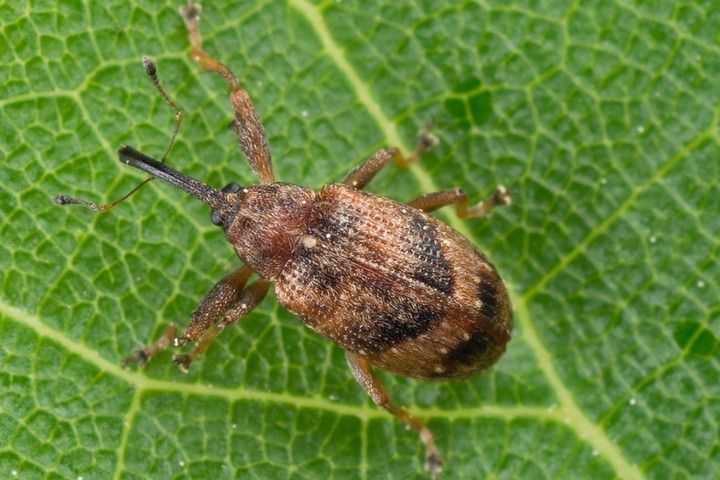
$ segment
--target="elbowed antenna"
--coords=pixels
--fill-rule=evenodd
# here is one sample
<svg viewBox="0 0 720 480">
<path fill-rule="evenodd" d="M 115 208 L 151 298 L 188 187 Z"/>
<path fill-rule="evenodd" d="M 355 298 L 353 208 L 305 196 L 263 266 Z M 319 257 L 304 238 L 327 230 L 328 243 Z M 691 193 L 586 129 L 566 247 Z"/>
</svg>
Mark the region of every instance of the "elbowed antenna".
<svg viewBox="0 0 720 480">
<path fill-rule="evenodd" d="M 221 208 L 225 202 L 224 196 L 220 192 L 205 184 L 190 177 L 186 176 L 162 163 L 140 152 L 129 146 L 124 146 L 118 150 L 120 160 L 129 165 L 139 169 L 176 187 L 181 189 L 207 204 L 214 209 Z"/>
</svg>

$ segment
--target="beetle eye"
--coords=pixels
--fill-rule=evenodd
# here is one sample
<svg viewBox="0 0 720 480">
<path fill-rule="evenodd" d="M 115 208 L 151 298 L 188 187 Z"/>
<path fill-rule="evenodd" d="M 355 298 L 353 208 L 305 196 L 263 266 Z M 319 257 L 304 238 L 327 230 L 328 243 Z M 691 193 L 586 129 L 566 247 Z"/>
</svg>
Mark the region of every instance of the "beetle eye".
<svg viewBox="0 0 720 480">
<path fill-rule="evenodd" d="M 211 215 L 211 221 L 214 225 L 218 226 L 222 226 L 223 224 L 223 219 L 220 214 L 221 213 L 217 210 L 212 210 Z"/>
</svg>

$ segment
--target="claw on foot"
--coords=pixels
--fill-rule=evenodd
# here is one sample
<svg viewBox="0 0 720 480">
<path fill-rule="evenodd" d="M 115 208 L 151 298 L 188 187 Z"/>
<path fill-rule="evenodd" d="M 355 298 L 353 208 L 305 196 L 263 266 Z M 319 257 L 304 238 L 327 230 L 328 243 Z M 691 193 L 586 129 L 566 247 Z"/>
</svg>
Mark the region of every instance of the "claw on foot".
<svg viewBox="0 0 720 480">
<path fill-rule="evenodd" d="M 431 131 L 431 125 L 429 122 L 420 132 L 415 149 L 410 155 L 406 157 L 398 151 L 395 157 L 395 162 L 397 166 L 404 168 L 420 160 L 420 159 L 426 151 L 439 143 L 439 139 Z"/>
<path fill-rule="evenodd" d="M 426 150 L 433 147 L 439 143 L 439 138 L 431 132 L 431 126 L 427 125 L 421 132 L 419 138 L 419 144 Z"/>
<path fill-rule="evenodd" d="M 429 472 L 432 479 L 437 480 L 440 476 L 442 472 L 443 462 L 437 451 L 431 452 L 429 450 L 426 456 L 425 469 Z"/>
<path fill-rule="evenodd" d="M 158 341 L 151 345 L 137 350 L 123 360 L 122 365 L 124 369 L 133 364 L 137 364 L 142 368 L 148 363 L 150 359 L 160 352 L 170 347 L 178 347 L 184 345 L 187 340 L 183 337 L 176 337 L 176 328 L 174 324 L 170 324 L 165 330 L 163 334 Z"/>
<path fill-rule="evenodd" d="M 188 374 L 189 368 L 192 361 L 191 355 L 186 354 L 178 355 L 173 357 L 173 361 L 182 373 Z"/>
<path fill-rule="evenodd" d="M 189 1 L 187 5 L 180 8 L 180 13 L 185 20 L 185 21 L 189 23 L 196 22 L 199 18 L 201 10 L 201 6 L 193 3 Z"/>
<path fill-rule="evenodd" d="M 124 358 L 122 362 L 122 368 L 127 368 L 133 364 L 137 364 L 141 368 L 145 367 L 149 359 L 148 355 L 144 349 L 139 349 L 132 354 Z"/>
<path fill-rule="evenodd" d="M 493 198 L 495 205 L 510 205 L 512 202 L 512 197 L 510 191 L 506 187 L 502 185 L 498 185 L 494 193 Z"/>
<path fill-rule="evenodd" d="M 429 472 L 432 479 L 437 480 L 442 472 L 443 462 L 439 452 L 435 446 L 432 434 L 430 430 L 426 428 L 423 428 L 420 433 L 420 437 L 425 446 L 426 450 L 425 469 Z"/>
</svg>

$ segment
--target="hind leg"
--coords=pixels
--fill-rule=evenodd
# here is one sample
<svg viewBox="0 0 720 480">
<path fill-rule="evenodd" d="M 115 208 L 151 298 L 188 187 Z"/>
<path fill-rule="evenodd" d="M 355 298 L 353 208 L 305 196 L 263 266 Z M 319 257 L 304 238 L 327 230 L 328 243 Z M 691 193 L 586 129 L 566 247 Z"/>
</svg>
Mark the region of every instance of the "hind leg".
<svg viewBox="0 0 720 480">
<path fill-rule="evenodd" d="M 346 351 L 346 359 L 353 375 L 356 380 L 368 394 L 376 405 L 382 408 L 417 432 L 426 449 L 426 468 L 434 480 L 440 474 L 443 462 L 434 443 L 432 432 L 428 429 L 422 421 L 411 415 L 403 409 L 395 406 L 391 403 L 383 385 L 373 373 L 369 363 L 365 357 Z"/>
</svg>

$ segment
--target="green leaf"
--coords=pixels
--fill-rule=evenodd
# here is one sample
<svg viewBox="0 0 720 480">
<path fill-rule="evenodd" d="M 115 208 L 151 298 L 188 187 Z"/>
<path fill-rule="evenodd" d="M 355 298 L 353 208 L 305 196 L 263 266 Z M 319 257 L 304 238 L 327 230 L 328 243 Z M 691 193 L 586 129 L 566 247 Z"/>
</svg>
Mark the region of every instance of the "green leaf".
<svg viewBox="0 0 720 480">
<path fill-rule="evenodd" d="M 428 420 L 446 460 L 446 478 L 720 478 L 720 201 L 719 188 L 720 16 L 713 2 L 431 2 L 290 2 L 206 2 L 201 22 L 208 50 L 231 65 L 252 95 L 268 133 L 279 179 L 316 187 L 337 179 L 382 145 L 412 149 L 418 129 L 431 120 L 441 143 L 409 172 L 390 168 L 370 188 L 405 201 L 423 192 L 461 186 L 477 201 L 501 182 L 513 190 L 514 203 L 485 221 L 461 221 L 448 209 L 438 214 L 487 252 L 513 290 L 515 333 L 506 355 L 489 372 L 464 382 L 426 383 L 382 374 L 395 401 Z M 108 215 L 55 206 L 50 199 L 59 192 L 106 202 L 123 194 L 141 178 L 117 162 L 115 150 L 125 142 L 159 157 L 170 136 L 173 115 L 142 74 L 141 55 L 157 59 L 161 80 L 186 113 L 180 137 L 169 161 L 179 169 L 214 185 L 254 181 L 228 127 L 231 116 L 223 80 L 202 72 L 188 59 L 188 41 L 175 3 L 141 2 L 0 2 L 0 478 L 424 478 L 422 449 L 415 435 L 373 406 L 348 373 L 341 350 L 306 329 L 272 299 L 221 337 L 185 377 L 162 355 L 144 371 L 121 370 L 119 361 L 135 347 L 157 337 L 170 321 L 183 325 L 211 284 L 239 263 L 202 205 L 156 181 Z"/>
</svg>

